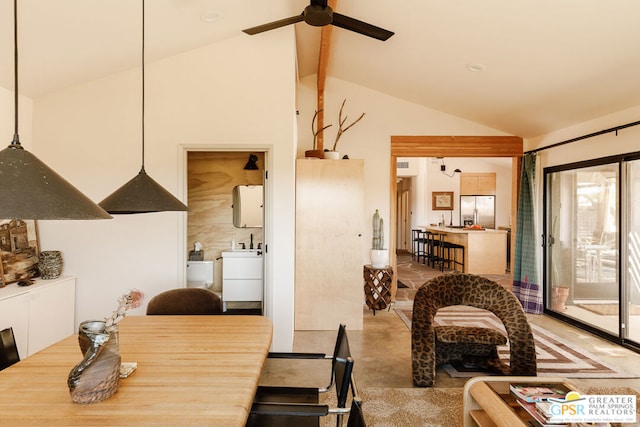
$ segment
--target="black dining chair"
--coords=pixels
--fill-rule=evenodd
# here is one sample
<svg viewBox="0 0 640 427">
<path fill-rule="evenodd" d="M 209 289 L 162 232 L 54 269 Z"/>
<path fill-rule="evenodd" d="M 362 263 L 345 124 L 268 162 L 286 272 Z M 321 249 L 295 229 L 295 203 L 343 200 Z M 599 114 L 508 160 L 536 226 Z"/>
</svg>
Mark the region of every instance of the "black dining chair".
<svg viewBox="0 0 640 427">
<path fill-rule="evenodd" d="M 348 415 L 347 427 L 367 427 L 362 408 L 362 401 L 358 398 L 353 398 L 350 409 L 331 407 L 328 405 L 296 405 L 274 404 L 263 404 L 258 408 L 256 404 L 256 411 L 267 412 L 287 414 L 290 417 L 295 417 L 299 420 L 303 417 L 308 417 L 313 420 L 314 418 L 319 419 L 324 416 L 342 414 L 348 411 Z M 272 424 L 274 426 L 281 424 Z"/>
<path fill-rule="evenodd" d="M 10 327 L 0 331 L 0 371 L 20 361 L 20 359 L 13 331 L 14 330 Z"/>
<path fill-rule="evenodd" d="M 254 401 L 246 426 L 251 427 L 286 427 L 290 426 L 301 427 L 319 427 L 321 417 L 331 414 L 335 414 L 337 418 L 336 423 L 337 427 L 341 427 L 343 416 L 348 413 L 351 420 L 350 409 L 346 405 L 350 388 L 352 388 L 353 397 L 352 401 L 357 401 L 357 394 L 353 377 L 353 358 L 344 358 L 338 357 L 335 362 L 335 379 L 337 406 L 332 408 L 327 405 L 316 402 L 310 403 L 276 399 L 265 401 Z M 353 424 L 356 426 L 364 424 Z"/>
<path fill-rule="evenodd" d="M 328 355 L 320 353 L 270 353 L 268 358 L 289 359 L 331 359 L 331 368 L 329 384 L 325 387 L 304 387 L 263 385 L 259 386 L 253 403 L 263 403 L 267 402 L 274 403 L 307 404 L 317 405 L 320 400 L 320 394 L 327 392 L 335 385 L 338 398 L 337 406 L 345 409 L 349 387 L 351 386 L 353 396 L 357 395 L 355 380 L 350 371 L 345 380 L 344 375 L 344 360 L 352 360 L 345 324 L 339 324 L 333 355 Z M 342 422 L 342 415 L 338 414 L 339 426 Z"/>
<path fill-rule="evenodd" d="M 282 394 L 292 389 L 297 389 L 296 394 L 300 400 L 304 398 L 307 403 L 317 402 L 319 393 L 324 393 L 330 390 L 333 386 L 335 377 L 334 372 L 336 360 L 339 357 L 347 358 L 351 356 L 346 330 L 346 325 L 340 323 L 337 334 L 333 354 L 301 352 L 269 352 L 268 359 L 312 360 L 331 360 L 331 367 L 329 375 L 329 384 L 323 387 L 289 387 L 267 386 L 259 386 L 255 400 L 262 400 L 266 399 L 268 395 L 275 393 Z"/>
</svg>

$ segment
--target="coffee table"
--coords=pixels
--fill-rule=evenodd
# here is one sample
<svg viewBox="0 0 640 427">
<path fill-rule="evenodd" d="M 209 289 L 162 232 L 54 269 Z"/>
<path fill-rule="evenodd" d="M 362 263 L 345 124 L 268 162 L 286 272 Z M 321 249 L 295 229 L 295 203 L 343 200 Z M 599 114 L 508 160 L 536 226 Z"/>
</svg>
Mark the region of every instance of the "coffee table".
<svg viewBox="0 0 640 427">
<path fill-rule="evenodd" d="M 575 386 L 565 378 L 555 377 L 507 376 L 486 376 L 472 378 L 465 384 L 463 397 L 464 401 L 464 427 L 473 427 L 477 426 L 484 427 L 492 426 L 503 427 L 529 427 L 532 418 L 517 402 L 516 398 L 510 393 L 509 385 L 513 383 L 524 384 L 562 384 L 571 390 L 578 390 Z"/>
</svg>

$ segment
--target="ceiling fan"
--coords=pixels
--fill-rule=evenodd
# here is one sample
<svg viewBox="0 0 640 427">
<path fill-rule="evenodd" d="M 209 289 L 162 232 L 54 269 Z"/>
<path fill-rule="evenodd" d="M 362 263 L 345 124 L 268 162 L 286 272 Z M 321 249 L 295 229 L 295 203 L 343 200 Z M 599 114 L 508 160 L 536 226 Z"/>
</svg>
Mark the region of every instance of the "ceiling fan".
<svg viewBox="0 0 640 427">
<path fill-rule="evenodd" d="M 288 25 L 303 21 L 312 26 L 325 26 L 331 24 L 338 27 L 380 40 L 385 41 L 395 33 L 364 22 L 338 13 L 333 12 L 332 8 L 327 5 L 327 0 L 310 0 L 310 5 L 306 7 L 302 13 L 298 15 L 243 30 L 247 34 L 252 35 L 278 28 Z"/>
</svg>

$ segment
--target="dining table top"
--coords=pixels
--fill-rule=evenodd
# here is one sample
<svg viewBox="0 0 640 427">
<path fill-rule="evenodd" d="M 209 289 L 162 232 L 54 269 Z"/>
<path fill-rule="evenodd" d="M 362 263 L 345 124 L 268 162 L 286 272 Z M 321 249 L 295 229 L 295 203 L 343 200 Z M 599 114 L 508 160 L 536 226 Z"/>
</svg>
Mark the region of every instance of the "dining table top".
<svg viewBox="0 0 640 427">
<path fill-rule="evenodd" d="M 137 368 L 130 376 L 119 381 L 119 390 L 112 396 L 100 402 L 89 404 L 72 403 L 67 383 L 67 377 L 72 368 L 83 359 L 76 335 L 70 336 L 0 372 L 0 426 L 91 425 L 110 426 L 172 425 L 244 426 L 256 391 L 261 372 L 271 344 L 272 325 L 269 319 L 263 316 L 214 315 L 210 316 L 127 316 L 119 325 L 119 345 L 122 362 L 137 362 Z"/>
</svg>

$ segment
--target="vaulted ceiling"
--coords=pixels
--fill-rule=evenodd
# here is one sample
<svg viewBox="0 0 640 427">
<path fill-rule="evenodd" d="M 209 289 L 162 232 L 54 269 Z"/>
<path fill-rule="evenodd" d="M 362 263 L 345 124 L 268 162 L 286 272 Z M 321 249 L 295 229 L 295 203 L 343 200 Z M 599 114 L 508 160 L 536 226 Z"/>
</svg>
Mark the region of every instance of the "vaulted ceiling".
<svg viewBox="0 0 640 427">
<path fill-rule="evenodd" d="M 640 3 L 636 0 L 540 0 L 525 2 L 509 0 L 455 1 L 433 0 L 337 0 L 336 11 L 395 32 L 385 43 L 336 27 L 333 32 L 327 74 L 430 108 L 445 112 L 519 136 L 532 137 L 640 104 Z M 141 2 L 133 0 L 19 0 L 20 92 L 31 97 L 140 65 Z M 264 37 L 244 35 L 242 29 L 301 13 L 308 0 L 146 0 L 146 57 L 149 61 L 232 37 Z M 0 86 L 12 89 L 13 0 L 0 0 Z M 321 28 L 295 23 L 301 77 L 316 73 Z"/>
</svg>

